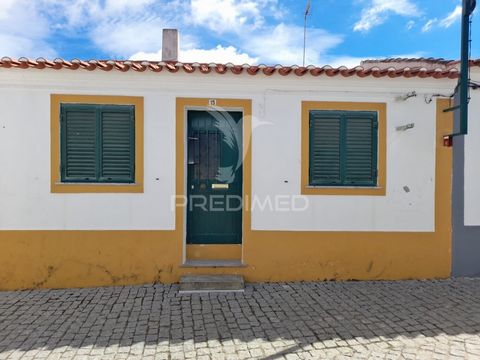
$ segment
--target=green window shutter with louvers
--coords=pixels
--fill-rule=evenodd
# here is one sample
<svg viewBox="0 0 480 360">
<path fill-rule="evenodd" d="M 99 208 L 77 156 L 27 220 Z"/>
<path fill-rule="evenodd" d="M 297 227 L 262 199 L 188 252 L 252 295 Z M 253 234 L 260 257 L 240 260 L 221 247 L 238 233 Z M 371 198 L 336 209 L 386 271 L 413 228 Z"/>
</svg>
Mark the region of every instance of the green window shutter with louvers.
<svg viewBox="0 0 480 360">
<path fill-rule="evenodd" d="M 135 179 L 135 130 L 134 107 L 126 105 L 97 105 L 75 104 L 61 104 L 61 176 L 62 182 L 87 182 L 110 183 L 133 183 Z"/>
<path fill-rule="evenodd" d="M 61 110 L 61 178 L 62 182 L 88 182 L 95 181 L 97 177 L 97 156 L 96 152 L 97 144 L 97 112 L 95 106 L 75 105 L 62 105 Z"/>
<path fill-rule="evenodd" d="M 103 182 L 134 182 L 135 138 L 134 113 L 133 106 L 103 106 L 101 113 L 101 147 L 100 166 L 101 170 L 100 179 Z"/>
<path fill-rule="evenodd" d="M 309 183 L 313 186 L 377 186 L 377 151 L 378 125 L 376 112 L 362 111 L 310 111 L 310 156 Z"/>
<path fill-rule="evenodd" d="M 337 185 L 341 184 L 341 137 L 342 129 L 341 113 L 337 112 L 315 111 L 310 112 L 310 185 Z"/>
<path fill-rule="evenodd" d="M 377 132 L 378 128 L 377 119 L 377 114 L 374 112 L 346 112 L 344 116 L 345 132 L 344 181 L 345 185 L 364 186 L 375 186 L 377 183 Z"/>
</svg>

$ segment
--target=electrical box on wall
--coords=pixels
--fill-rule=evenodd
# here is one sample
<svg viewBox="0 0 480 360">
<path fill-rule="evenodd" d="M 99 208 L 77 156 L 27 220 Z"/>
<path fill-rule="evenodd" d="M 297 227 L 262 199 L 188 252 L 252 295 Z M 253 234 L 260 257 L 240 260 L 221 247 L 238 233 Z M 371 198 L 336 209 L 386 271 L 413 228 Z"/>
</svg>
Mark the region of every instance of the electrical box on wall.
<svg viewBox="0 0 480 360">
<path fill-rule="evenodd" d="M 444 135 L 443 138 L 443 145 L 446 147 L 451 147 L 453 144 L 453 136 L 451 135 Z"/>
</svg>

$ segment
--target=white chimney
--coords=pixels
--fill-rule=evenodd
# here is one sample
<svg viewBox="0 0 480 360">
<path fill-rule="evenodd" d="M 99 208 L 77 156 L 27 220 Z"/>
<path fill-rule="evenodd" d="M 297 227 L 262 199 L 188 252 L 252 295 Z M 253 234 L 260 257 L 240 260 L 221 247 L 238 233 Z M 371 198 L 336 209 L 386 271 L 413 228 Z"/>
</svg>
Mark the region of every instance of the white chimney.
<svg viewBox="0 0 480 360">
<path fill-rule="evenodd" d="M 162 61 L 178 61 L 178 50 L 179 52 L 178 43 L 178 29 L 163 29 L 162 48 Z"/>
</svg>

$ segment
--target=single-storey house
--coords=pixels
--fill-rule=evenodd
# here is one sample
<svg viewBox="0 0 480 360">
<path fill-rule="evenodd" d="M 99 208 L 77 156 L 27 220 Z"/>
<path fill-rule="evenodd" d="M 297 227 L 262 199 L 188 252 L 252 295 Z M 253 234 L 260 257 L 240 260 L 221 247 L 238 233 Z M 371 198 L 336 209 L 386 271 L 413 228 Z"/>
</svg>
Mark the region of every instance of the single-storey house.
<svg viewBox="0 0 480 360">
<path fill-rule="evenodd" d="M 479 273 L 480 191 L 476 183 L 480 173 L 480 122 L 480 96 L 472 90 L 471 132 L 459 148 L 446 146 L 444 136 L 453 133 L 454 112 L 443 112 L 450 107 L 459 72 L 457 63 L 433 59 L 392 59 L 363 62 L 360 67 L 348 68 L 181 63 L 170 57 L 159 61 L 0 59 L 0 289 L 83 287 L 161 282 L 174 283 L 184 274 L 238 274 L 253 282 L 262 281 L 449 278 L 452 274 L 452 247 L 460 257 L 453 256 L 453 274 L 461 275 L 466 271 L 460 258 L 466 256 Z M 464 176 L 454 177 L 453 182 L 465 183 L 465 203 L 463 187 L 458 187 L 453 214 L 458 227 L 452 234 L 452 164 L 454 151 L 465 164 Z M 472 76 L 480 80 L 479 63 L 472 63 Z"/>
</svg>

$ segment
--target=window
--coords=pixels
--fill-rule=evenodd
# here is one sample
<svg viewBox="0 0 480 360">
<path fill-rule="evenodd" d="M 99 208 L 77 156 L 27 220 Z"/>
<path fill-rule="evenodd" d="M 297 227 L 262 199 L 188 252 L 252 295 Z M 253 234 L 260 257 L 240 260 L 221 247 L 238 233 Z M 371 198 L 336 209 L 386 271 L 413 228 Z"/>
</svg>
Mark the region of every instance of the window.
<svg viewBox="0 0 480 360">
<path fill-rule="evenodd" d="M 310 138 L 309 185 L 314 186 L 377 186 L 377 138 L 378 126 L 377 113 L 370 111 L 323 111 L 311 110 L 309 116 Z"/>
<path fill-rule="evenodd" d="M 301 195 L 359 195 L 386 196 L 386 170 L 387 152 L 386 143 L 387 115 L 387 103 L 348 102 L 311 101 L 302 101 L 301 132 Z"/>
<path fill-rule="evenodd" d="M 134 164 L 135 154 L 135 130 L 134 107 L 126 105 L 61 104 L 61 182 L 129 183 L 133 183 L 135 178 L 134 174 L 135 170 Z"/>
<path fill-rule="evenodd" d="M 143 193 L 143 97 L 90 95 L 63 95 L 51 94 L 51 192 L 56 193 Z"/>
</svg>

